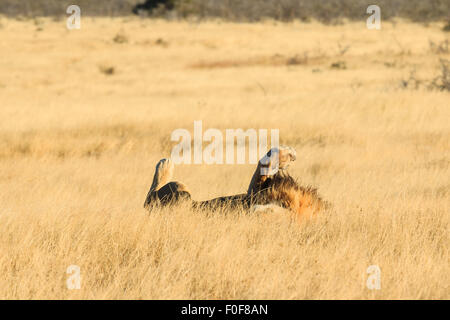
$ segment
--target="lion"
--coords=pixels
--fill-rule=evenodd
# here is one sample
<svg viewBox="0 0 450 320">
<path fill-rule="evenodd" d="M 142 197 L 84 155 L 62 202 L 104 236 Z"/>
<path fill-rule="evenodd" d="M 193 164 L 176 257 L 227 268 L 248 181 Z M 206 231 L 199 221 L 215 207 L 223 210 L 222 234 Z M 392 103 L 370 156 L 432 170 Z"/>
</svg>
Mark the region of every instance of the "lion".
<svg viewBox="0 0 450 320">
<path fill-rule="evenodd" d="M 206 210 L 231 209 L 241 208 L 247 211 L 256 212 L 267 210 L 286 209 L 300 218 L 311 217 L 323 208 L 329 207 L 327 203 L 321 199 L 315 188 L 301 186 L 287 171 L 289 164 L 296 160 L 296 151 L 290 147 L 281 146 L 272 149 L 259 161 L 246 193 L 221 197 L 204 201 L 193 200 L 189 191 L 185 184 L 175 181 L 171 181 L 174 170 L 174 162 L 167 158 L 160 160 L 156 166 L 153 182 L 145 200 L 144 207 L 149 210 L 156 206 L 169 206 L 187 202 L 194 209 Z"/>
</svg>

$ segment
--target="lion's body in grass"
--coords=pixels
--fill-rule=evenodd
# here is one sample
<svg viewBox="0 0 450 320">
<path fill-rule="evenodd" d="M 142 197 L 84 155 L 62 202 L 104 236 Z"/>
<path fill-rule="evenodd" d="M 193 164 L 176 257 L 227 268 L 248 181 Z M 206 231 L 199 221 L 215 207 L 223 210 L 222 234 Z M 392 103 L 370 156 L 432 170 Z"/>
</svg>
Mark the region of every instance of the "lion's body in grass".
<svg viewBox="0 0 450 320">
<path fill-rule="evenodd" d="M 204 201 L 196 201 L 192 199 L 190 191 L 182 182 L 170 181 L 173 173 L 173 163 L 168 159 L 163 159 L 157 164 L 153 182 L 144 204 L 144 207 L 150 209 L 155 206 L 167 206 L 176 205 L 182 203 L 188 203 L 193 209 L 208 210 L 212 211 L 241 208 L 246 211 L 256 208 L 259 211 L 267 206 L 271 208 L 275 207 L 287 209 L 292 213 L 299 218 L 310 217 L 328 205 L 320 197 L 315 188 L 301 186 L 296 179 L 289 175 L 285 169 L 288 163 L 295 160 L 295 150 L 288 148 L 277 150 L 279 156 L 278 169 L 274 174 L 266 173 L 262 173 L 264 168 L 270 168 L 272 164 L 261 159 L 251 180 L 247 193 L 221 197 Z M 272 150 L 266 155 L 266 160 L 271 157 Z"/>
</svg>

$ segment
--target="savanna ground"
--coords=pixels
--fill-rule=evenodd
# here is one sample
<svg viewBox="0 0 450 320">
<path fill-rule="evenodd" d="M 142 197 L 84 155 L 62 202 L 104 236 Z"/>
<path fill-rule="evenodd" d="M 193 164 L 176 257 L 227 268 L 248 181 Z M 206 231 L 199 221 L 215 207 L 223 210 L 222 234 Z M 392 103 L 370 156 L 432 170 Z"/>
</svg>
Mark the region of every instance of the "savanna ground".
<svg viewBox="0 0 450 320">
<path fill-rule="evenodd" d="M 442 31 L 442 24 L 383 23 L 381 31 L 365 29 L 365 21 L 329 26 L 311 22 L 240 24 L 213 21 L 200 23 L 128 18 L 82 18 L 82 30 L 67 31 L 64 20 L 44 19 L 26 20 L 0 19 L 0 299 L 166 299 L 170 298 L 207 299 L 401 299 L 450 299 L 448 244 L 450 180 L 450 94 L 421 85 L 439 75 L 439 59 L 450 59 L 448 51 L 435 49 L 429 41 L 442 44 L 450 35 Z M 171 155 L 170 133 L 179 127 L 192 131 L 194 120 L 202 120 L 204 128 L 280 129 L 281 143 L 296 147 L 298 158 L 289 171 L 305 185 L 318 186 L 320 194 L 334 206 L 311 221 L 298 224 L 282 213 L 248 215 L 238 211 L 227 215 L 192 212 L 187 208 L 169 209 L 148 214 L 142 207 L 158 159 Z M 179 165 L 174 177 L 188 185 L 197 200 L 245 191 L 255 166 L 251 165 Z M 67 266 L 76 265 L 81 267 L 82 289 L 67 290 Z M 381 268 L 381 291 L 366 288 L 367 267 L 374 264 Z M 416 81 L 407 81 L 413 69 Z"/>
</svg>

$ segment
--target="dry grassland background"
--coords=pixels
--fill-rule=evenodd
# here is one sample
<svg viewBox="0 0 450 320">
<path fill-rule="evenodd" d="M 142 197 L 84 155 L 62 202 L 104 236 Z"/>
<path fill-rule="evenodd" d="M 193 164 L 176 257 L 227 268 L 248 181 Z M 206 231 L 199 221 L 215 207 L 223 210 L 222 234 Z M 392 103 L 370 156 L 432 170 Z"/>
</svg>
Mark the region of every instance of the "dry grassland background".
<svg viewBox="0 0 450 320">
<path fill-rule="evenodd" d="M 432 23 L 427 26 L 400 21 L 383 24 L 381 31 L 367 30 L 364 21 L 331 26 L 314 23 L 280 23 L 269 21 L 253 24 L 213 21 L 200 23 L 126 18 L 82 18 L 82 30 L 67 31 L 64 20 L 40 19 L 18 21 L 4 17 L 0 19 L 0 299 L 159 299 L 178 298 L 201 299 L 400 299 L 450 298 L 449 282 L 450 92 L 428 89 L 429 82 L 440 74 L 440 60 L 450 59 L 445 43 L 450 35 L 442 31 L 443 23 Z M 203 120 L 204 128 L 280 129 L 281 143 L 296 147 L 298 158 L 289 171 L 305 185 L 313 185 L 334 207 L 300 226 L 282 213 L 248 215 L 238 211 L 227 215 L 192 212 L 187 208 L 168 209 L 148 214 L 142 207 L 158 159 L 171 155 L 170 133 L 179 127 L 192 131 L 194 120 Z M 197 200 L 245 191 L 254 169 L 253 165 L 179 165 L 174 177 L 188 185 Z M 82 290 L 66 289 L 67 266 L 81 266 Z M 381 290 L 368 290 L 366 268 L 377 264 L 381 270 Z"/>
</svg>

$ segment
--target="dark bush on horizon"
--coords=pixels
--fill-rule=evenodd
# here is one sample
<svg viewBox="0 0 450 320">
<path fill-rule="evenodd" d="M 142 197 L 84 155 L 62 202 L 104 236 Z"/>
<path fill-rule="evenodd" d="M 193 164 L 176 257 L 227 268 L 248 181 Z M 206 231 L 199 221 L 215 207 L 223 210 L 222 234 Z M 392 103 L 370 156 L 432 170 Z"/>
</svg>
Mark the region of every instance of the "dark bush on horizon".
<svg viewBox="0 0 450 320">
<path fill-rule="evenodd" d="M 136 14 L 144 13 L 146 12 L 151 13 L 156 9 L 161 8 L 165 10 L 173 10 L 175 7 L 175 1 L 173 0 L 147 0 L 143 3 L 139 3 L 135 5 L 133 9 L 133 13 Z"/>
</svg>

